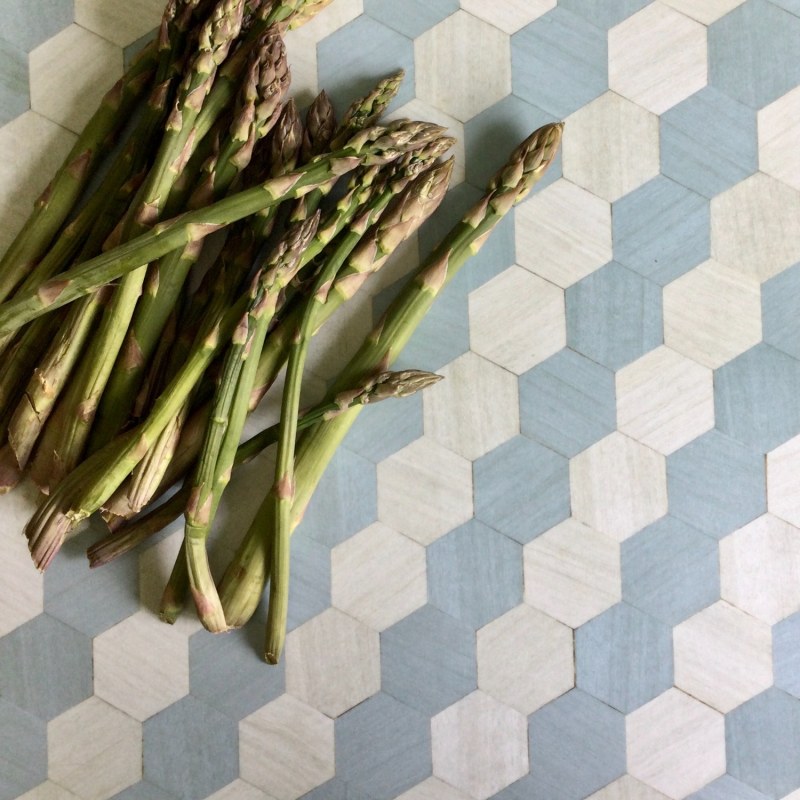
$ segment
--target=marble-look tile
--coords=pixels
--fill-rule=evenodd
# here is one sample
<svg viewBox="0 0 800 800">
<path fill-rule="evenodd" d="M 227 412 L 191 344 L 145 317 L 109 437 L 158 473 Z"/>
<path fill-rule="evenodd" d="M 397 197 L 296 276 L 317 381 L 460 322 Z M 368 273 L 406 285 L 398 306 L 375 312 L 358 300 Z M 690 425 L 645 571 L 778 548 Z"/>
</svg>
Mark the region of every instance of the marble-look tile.
<svg viewBox="0 0 800 800">
<path fill-rule="evenodd" d="M 707 79 L 707 39 L 705 27 L 659 1 L 650 4 L 611 29 L 608 36 L 609 58 L 609 88 L 655 114 L 661 114 L 706 85 Z"/>
<path fill-rule="evenodd" d="M 758 130 L 759 166 L 762 171 L 780 180 L 796 189 L 800 189 L 800 158 L 797 153 L 800 142 L 800 90 L 795 88 L 758 112 Z"/>
<path fill-rule="evenodd" d="M 613 92 L 606 92 L 602 96 L 579 109 L 567 119 L 562 146 L 564 177 L 601 198 L 613 202 L 659 175 L 659 121 L 657 116 Z M 606 131 L 598 141 L 598 130 Z"/>
<path fill-rule="evenodd" d="M 474 353 L 467 353 L 440 371 L 446 379 L 426 390 L 424 398 L 425 434 L 466 459 L 478 458 L 519 433 L 519 410 L 517 377 Z M 491 398 L 493 414 L 485 414 L 487 398 Z"/>
<path fill-rule="evenodd" d="M 800 613 L 796 613 L 776 624 L 772 629 L 772 659 L 775 685 L 796 697 L 800 698 Z M 766 649 L 769 653 L 769 644 Z"/>
<path fill-rule="evenodd" d="M 800 203 L 800 193 L 782 182 L 762 173 L 756 173 L 711 200 L 711 256 L 720 262 L 760 281 L 764 281 L 778 274 L 800 259 L 800 246 L 798 242 Z"/>
<path fill-rule="evenodd" d="M 623 543 L 621 549 L 622 596 L 625 601 L 670 625 L 675 625 L 719 599 L 720 590 L 718 545 L 715 540 L 672 516 L 667 516 L 649 526 Z"/>
<path fill-rule="evenodd" d="M 477 691 L 446 709 L 431 719 L 433 766 L 433 774 L 478 800 L 485 800 L 526 774 L 529 768 L 526 719 L 522 714 L 500 703 L 481 691 Z"/>
<path fill-rule="evenodd" d="M 429 603 L 477 629 L 519 604 L 523 593 L 522 564 L 522 549 L 520 545 L 476 520 L 472 520 L 454 531 L 439 539 L 428 547 L 428 581 Z"/>
<path fill-rule="evenodd" d="M 239 776 L 239 740 L 237 723 L 191 695 L 188 695 L 143 723 L 143 770 L 145 779 L 165 789 L 183 800 L 204 800 L 210 794 L 230 783 Z"/>
<path fill-rule="evenodd" d="M 568 519 L 535 539 L 524 548 L 524 598 L 526 603 L 575 629 L 621 600 L 620 545 L 613 539 L 573 519 Z"/>
<path fill-rule="evenodd" d="M 759 342 L 762 337 L 762 322 L 760 285 L 757 279 L 713 260 L 709 260 L 665 286 L 663 296 L 664 339 L 667 346 L 712 369 L 719 367 Z M 779 280 L 791 270 L 772 280 Z"/>
<path fill-rule="evenodd" d="M 87 636 L 45 614 L 41 614 L 12 631 L 0 640 L 0 663 L 25 666 L 0 670 L 0 695 L 3 699 L 44 720 L 48 721 L 92 695 L 92 678 L 91 642 Z"/>
<path fill-rule="evenodd" d="M 756 115 L 754 111 L 713 87 L 706 87 L 660 116 L 662 174 L 706 197 L 711 198 L 752 174 L 759 168 L 759 157 L 756 136 Z"/>
<path fill-rule="evenodd" d="M 338 716 L 380 690 L 380 661 L 378 633 L 336 609 L 331 608 L 288 634 L 286 644 L 286 691 L 314 708 L 331 717 Z"/>
<path fill-rule="evenodd" d="M 517 266 L 513 266 L 469 295 L 470 344 L 473 351 L 496 364 L 518 375 L 558 352 L 566 345 L 566 322 L 563 290 L 552 283 Z M 497 321 L 502 315 L 506 323 L 499 327 Z M 507 313 L 506 309 L 513 309 L 513 313 Z"/>
<path fill-rule="evenodd" d="M 529 103 L 562 119 L 602 94 L 608 87 L 608 51 L 605 33 L 576 14 L 559 5 L 515 33 L 511 40 L 511 62 L 513 73 L 513 93 Z"/>
<path fill-rule="evenodd" d="M 767 800 L 767 796 L 748 785 L 726 774 L 691 795 L 687 800 Z M 794 800 L 791 796 L 783 800 Z"/>
<path fill-rule="evenodd" d="M 771 626 L 721 600 L 676 626 L 673 632 L 673 639 L 676 687 L 725 714 L 772 685 Z"/>
<path fill-rule="evenodd" d="M 12 800 L 45 781 L 48 773 L 48 756 L 46 723 L 4 699 L 0 699 L 0 796 L 5 800 Z M 42 799 L 46 798 L 46 790 L 41 790 Z"/>
<path fill-rule="evenodd" d="M 570 287 L 566 291 L 567 341 L 569 347 L 612 370 L 617 370 L 663 343 L 662 304 L 661 290 L 656 284 L 615 262 L 611 262 Z"/>
<path fill-rule="evenodd" d="M 602 29 L 607 30 L 618 24 L 644 7 L 653 0 L 561 0 L 560 5 L 572 11 L 586 19 L 594 25 Z"/>
<path fill-rule="evenodd" d="M 661 0 L 667 5 L 704 24 L 710 24 L 727 14 L 732 10 L 742 4 L 746 0 L 705 0 L 701 3 L 697 3 L 696 0 Z"/>
<path fill-rule="evenodd" d="M 670 513 L 701 531 L 719 539 L 761 515 L 767 509 L 765 465 L 763 454 L 754 448 L 742 444 L 714 429 L 673 454 L 667 461 L 667 476 Z"/>
<path fill-rule="evenodd" d="M 710 26 L 708 38 L 709 83 L 734 98 L 756 109 L 765 106 L 796 86 L 800 80 L 800 19 L 766 0 L 750 0 L 737 7 Z"/>
<path fill-rule="evenodd" d="M 529 719 L 529 745 L 531 772 L 529 777 L 520 782 L 526 792 L 519 796 L 542 800 L 557 797 L 567 800 L 580 800 L 623 775 L 625 771 L 625 721 L 623 715 L 579 689 L 575 689 L 535 712 Z M 580 752 L 581 758 L 575 759 L 574 754 Z"/>
<path fill-rule="evenodd" d="M 431 777 L 400 795 L 396 800 L 469 800 L 469 796 L 458 789 L 434 777 Z"/>
<path fill-rule="evenodd" d="M 109 797 L 138 781 L 142 774 L 142 728 L 140 723 L 96 697 L 92 697 L 49 722 L 48 730 L 49 775 L 55 782 L 87 800 L 98 800 Z"/>
<path fill-rule="evenodd" d="M 27 53 L 20 49 L 18 45 L 0 38 L 0 125 L 9 122 L 30 108 L 28 58 Z"/>
<path fill-rule="evenodd" d="M 189 685 L 188 643 L 185 637 L 145 611 L 136 613 L 94 639 L 94 689 L 96 695 L 138 720 L 143 721 L 188 693 Z M 123 682 L 118 679 L 121 673 L 127 677 Z"/>
<path fill-rule="evenodd" d="M 666 624 L 622 601 L 576 630 L 575 638 L 576 683 L 577 687 L 624 713 L 633 711 L 668 689 L 673 683 L 672 647 L 671 630 Z"/>
<path fill-rule="evenodd" d="M 335 724 L 337 773 L 347 784 L 376 800 L 391 800 L 431 774 L 431 726 L 428 717 L 384 693 L 379 693 L 337 719 Z"/>
<path fill-rule="evenodd" d="M 475 634 L 472 626 L 460 621 L 429 604 L 381 633 L 381 689 L 406 704 L 428 715 L 437 713 L 473 691 L 477 686 L 477 673 L 475 649 Z"/>
<path fill-rule="evenodd" d="M 541 191 L 520 207 L 517 213 L 517 251 L 520 265 L 558 286 L 566 288 L 612 260 L 611 208 L 608 202 L 564 179 L 560 179 Z"/>
<path fill-rule="evenodd" d="M 667 490 L 665 461 L 663 456 L 616 431 L 570 461 L 570 472 L 572 511 L 575 518 L 619 541 L 623 541 L 645 526 L 665 515 L 667 511 Z"/>
<path fill-rule="evenodd" d="M 207 798 L 207 800 L 278 800 L 270 795 L 266 794 L 251 784 L 237 778 L 237 779 Z"/>
<path fill-rule="evenodd" d="M 24 794 L 19 796 L 18 800 L 81 800 L 76 795 L 51 781 L 47 780 Z"/>
<path fill-rule="evenodd" d="M 473 15 L 490 23 L 508 34 L 512 34 L 552 9 L 556 6 L 558 0 L 500 0 L 490 8 L 481 0 L 461 0 L 460 7 Z"/>
<path fill-rule="evenodd" d="M 722 599 L 765 622 L 772 624 L 800 610 L 800 530 L 767 513 L 720 541 L 720 574 Z"/>
<path fill-rule="evenodd" d="M 419 98 L 465 122 L 511 92 L 511 67 L 508 35 L 494 27 L 464 11 L 458 11 L 420 35 L 414 42 L 415 61 L 422 67 L 417 74 L 416 92 Z M 472 46 L 475 41 L 482 42 L 478 51 Z"/>
<path fill-rule="evenodd" d="M 178 800 L 178 795 L 163 788 L 149 781 L 142 780 L 130 786 L 119 793 L 113 796 L 113 800 Z M 260 797 L 255 800 L 261 800 Z"/>
<path fill-rule="evenodd" d="M 380 464 L 378 468 L 378 514 L 380 521 L 423 545 L 427 545 L 451 530 L 468 521 L 473 516 L 473 493 L 472 470 L 470 462 L 447 449 L 429 437 L 422 437 Z"/>
<path fill-rule="evenodd" d="M 767 472 L 767 508 L 772 514 L 800 528 L 800 436 L 796 436 L 774 450 L 768 453 L 766 458 Z"/>
<path fill-rule="evenodd" d="M 7 41 L 16 43 L 24 52 L 28 52 L 72 23 L 74 0 L 6 0 L 3 7 L 3 30 L 2 37 Z"/>
<path fill-rule="evenodd" d="M 122 74 L 122 52 L 119 47 L 78 25 L 73 24 L 31 52 L 30 57 L 30 78 L 31 106 L 33 110 L 71 131 L 80 132 L 95 110 L 102 93 L 109 89 Z"/>
<path fill-rule="evenodd" d="M 75 0 L 75 22 L 84 28 L 97 34 L 106 40 L 122 48 L 151 31 L 159 25 L 164 9 L 163 0 L 91 0 Z"/>
<path fill-rule="evenodd" d="M 772 798 L 781 798 L 800 787 L 800 700 L 776 688 L 770 688 L 732 711 L 726 717 L 726 734 L 728 773 Z"/>
<path fill-rule="evenodd" d="M 792 307 L 791 296 L 800 286 L 800 264 L 797 263 L 764 283 L 761 290 L 763 323 L 763 339 L 765 343 L 795 358 L 800 358 L 800 322 Z"/>
<path fill-rule="evenodd" d="M 401 7 L 389 0 L 364 0 L 364 12 L 406 36 L 412 39 L 416 38 L 451 14 L 459 9 L 459 0 L 438 0 L 432 3 L 421 0 L 413 0 Z"/>
<path fill-rule="evenodd" d="M 714 424 L 714 396 L 711 370 L 681 355 L 667 347 L 660 347 L 643 356 L 616 373 L 617 421 L 619 431 L 665 455 L 670 454 L 712 428 Z"/>
<path fill-rule="evenodd" d="M 425 604 L 427 599 L 426 558 L 424 547 L 381 523 L 375 523 L 332 550 L 331 599 L 332 605 L 380 632 Z"/>
<path fill-rule="evenodd" d="M 725 725 L 723 715 L 673 687 L 644 706 L 628 715 L 626 722 L 628 749 L 628 771 L 636 778 L 673 798 L 685 797 L 724 773 L 726 768 Z"/>
<path fill-rule="evenodd" d="M 543 613 L 523 604 L 491 622 L 477 632 L 478 687 L 499 701 L 527 715 L 573 688 L 574 684 L 574 659 L 572 630 Z"/>
<path fill-rule="evenodd" d="M 524 545 L 548 529 L 570 516 L 569 466 L 566 458 L 520 435 L 473 462 L 475 518 Z"/>
<path fill-rule="evenodd" d="M 279 800 L 294 800 L 334 776 L 334 721 L 287 693 L 240 721 L 239 730 L 240 773 L 243 779 Z"/>
<path fill-rule="evenodd" d="M 629 775 L 625 775 L 589 797 L 588 800 L 667 800 L 666 796 Z"/>
</svg>

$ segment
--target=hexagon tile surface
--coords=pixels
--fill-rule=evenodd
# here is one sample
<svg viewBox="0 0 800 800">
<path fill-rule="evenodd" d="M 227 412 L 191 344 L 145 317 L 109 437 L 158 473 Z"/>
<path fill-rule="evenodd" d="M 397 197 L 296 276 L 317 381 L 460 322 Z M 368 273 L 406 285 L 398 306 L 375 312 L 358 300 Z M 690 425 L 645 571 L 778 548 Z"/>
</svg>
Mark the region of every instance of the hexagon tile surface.
<svg viewBox="0 0 800 800">
<path fill-rule="evenodd" d="M 279 668 L 266 668 L 258 653 L 264 614 L 239 632 L 212 638 L 190 614 L 169 629 L 153 613 L 180 540 L 179 531 L 104 569 L 89 573 L 78 538 L 44 577 L 34 572 L 20 532 L 35 496 L 29 487 L 0 500 L 0 800 L 800 800 L 800 0 L 335 0 L 315 19 L 286 38 L 300 104 L 324 86 L 340 110 L 384 75 L 404 67 L 407 76 L 391 113 L 430 118 L 460 137 L 453 189 L 440 210 L 368 289 L 352 326 L 340 321 L 312 362 L 316 380 L 334 377 L 329 355 L 351 348 L 395 294 L 402 276 L 475 201 L 512 146 L 545 121 L 565 120 L 563 149 L 544 180 L 439 299 L 401 357 L 402 366 L 437 369 L 447 379 L 420 396 L 364 410 L 324 477 L 292 546 L 293 580 L 285 656 Z M 159 22 L 164 0 L 0 0 L 0 251 L 7 247 L 98 101 Z M 245 502 L 226 507 L 227 522 L 244 520 Z"/>
</svg>

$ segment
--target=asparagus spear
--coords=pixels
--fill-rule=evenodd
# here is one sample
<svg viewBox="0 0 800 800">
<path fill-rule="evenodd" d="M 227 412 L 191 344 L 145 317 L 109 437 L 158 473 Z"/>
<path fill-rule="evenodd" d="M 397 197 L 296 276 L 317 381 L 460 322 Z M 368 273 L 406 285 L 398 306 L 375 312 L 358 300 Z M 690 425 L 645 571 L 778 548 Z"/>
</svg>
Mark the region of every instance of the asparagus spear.
<svg viewBox="0 0 800 800">
<path fill-rule="evenodd" d="M 341 373 L 330 392 L 336 392 L 364 377 L 388 369 L 432 304 L 438 294 L 469 258 L 477 252 L 503 217 L 528 194 L 555 157 L 561 139 L 562 123 L 541 127 L 513 152 L 508 163 L 490 183 L 486 194 L 426 260 L 404 290 L 394 301 L 360 349 Z M 245 624 L 255 610 L 265 586 L 268 543 L 263 533 L 270 520 L 271 505 L 268 499 L 263 503 L 224 576 L 220 593 L 226 617 L 230 626 Z M 295 491 L 290 525 L 294 528 L 301 519 L 313 492 L 330 459 L 359 413 L 360 408 L 353 408 L 334 419 L 306 431 L 299 442 L 295 464 Z"/>
<path fill-rule="evenodd" d="M 327 93 L 323 89 L 309 107 L 306 117 L 306 123 L 300 153 L 300 161 L 304 163 L 309 161 L 314 157 L 329 150 L 336 128 L 335 111 Z"/>
</svg>

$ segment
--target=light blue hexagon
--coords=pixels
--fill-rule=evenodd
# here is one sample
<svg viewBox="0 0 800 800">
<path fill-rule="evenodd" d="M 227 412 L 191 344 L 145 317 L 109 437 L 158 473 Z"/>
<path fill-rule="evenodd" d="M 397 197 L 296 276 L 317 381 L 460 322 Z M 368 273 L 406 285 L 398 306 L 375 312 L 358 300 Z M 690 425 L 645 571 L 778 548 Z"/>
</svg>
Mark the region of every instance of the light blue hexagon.
<svg viewBox="0 0 800 800">
<path fill-rule="evenodd" d="M 604 29 L 608 29 L 620 23 L 650 3 L 652 0 L 560 0 L 559 5 L 583 17 L 594 25 Z"/>
<path fill-rule="evenodd" d="M 773 658 L 774 680 L 776 686 L 799 698 L 800 698 L 800 613 L 796 613 L 773 626 Z"/>
<path fill-rule="evenodd" d="M 74 0 L 4 0 L 2 9 L 3 13 L 2 39 L 13 43 L 24 52 L 28 53 L 42 43 L 70 25 L 74 17 Z"/>
<path fill-rule="evenodd" d="M 763 338 L 764 342 L 795 358 L 800 359 L 800 316 L 792 300 L 800 290 L 800 262 L 761 285 Z"/>
<path fill-rule="evenodd" d="M 415 38 L 434 26 L 459 9 L 459 0 L 405 0 L 401 5 L 391 0 L 365 0 L 364 5 L 365 13 L 411 39 Z"/>
<path fill-rule="evenodd" d="M 0 125 L 7 123 L 30 108 L 28 58 L 26 53 L 13 44 L 0 37 Z"/>
<path fill-rule="evenodd" d="M 745 784 L 728 775 L 724 775 L 699 791 L 689 796 L 686 800 L 768 800 L 767 796 Z"/>
<path fill-rule="evenodd" d="M 0 800 L 13 800 L 47 779 L 47 741 L 46 722 L 22 710 L 4 698 L 0 700 Z"/>
</svg>

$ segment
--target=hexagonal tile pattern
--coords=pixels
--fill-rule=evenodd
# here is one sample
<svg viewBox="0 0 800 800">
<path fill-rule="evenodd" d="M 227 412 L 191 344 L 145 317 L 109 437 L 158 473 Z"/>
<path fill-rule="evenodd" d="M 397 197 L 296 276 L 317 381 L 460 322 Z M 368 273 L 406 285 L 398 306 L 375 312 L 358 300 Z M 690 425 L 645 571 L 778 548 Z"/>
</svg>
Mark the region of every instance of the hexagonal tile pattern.
<svg viewBox="0 0 800 800">
<path fill-rule="evenodd" d="M 239 730 L 240 748 L 240 768 L 243 779 L 267 792 L 278 800 L 294 800 L 334 776 L 334 725 L 331 719 L 290 695 L 283 695 L 242 720 Z"/>
<path fill-rule="evenodd" d="M 469 796 L 435 777 L 431 777 L 400 795 L 396 800 L 469 800 Z"/>
<path fill-rule="evenodd" d="M 602 29 L 607 30 L 634 14 L 648 4 L 649 0 L 620 0 L 613 2 L 606 0 L 561 0 L 560 5 L 564 6 Z"/>
<path fill-rule="evenodd" d="M 775 625 L 772 630 L 772 643 L 774 678 L 775 685 L 796 697 L 800 697 L 800 672 L 797 668 L 800 664 L 800 647 L 798 647 L 798 633 L 800 629 L 800 614 L 793 614 Z"/>
<path fill-rule="evenodd" d="M 270 800 L 269 796 L 265 794 L 253 786 L 239 779 L 237 779 L 209 797 L 208 800 Z"/>
<path fill-rule="evenodd" d="M 628 747 L 628 770 L 634 777 L 672 797 L 682 797 L 702 787 L 725 772 L 726 767 L 725 748 L 725 723 L 722 715 L 677 689 L 670 689 L 646 705 L 630 714 L 626 720 Z"/>
<path fill-rule="evenodd" d="M 707 0 L 701 4 L 688 0 L 661 0 L 667 5 L 706 25 L 711 24 L 728 13 L 733 9 L 742 4 L 746 0 Z"/>
<path fill-rule="evenodd" d="M 0 39 L 0 63 L 2 67 L 2 78 L 0 78 L 0 101 L 2 101 L 2 112 L 0 112 L 0 125 L 9 122 L 30 108 L 28 61 L 26 53 L 4 39 Z"/>
<path fill-rule="evenodd" d="M 800 283 L 800 264 L 796 264 L 762 284 L 762 292 L 763 338 L 764 342 L 785 353 L 796 358 L 800 357 L 800 347 L 795 339 L 800 331 L 800 326 L 792 313 L 788 296 Z"/>
<path fill-rule="evenodd" d="M 424 547 L 380 523 L 376 523 L 332 550 L 332 605 L 377 630 L 383 630 L 424 605 L 427 599 L 426 560 Z"/>
<path fill-rule="evenodd" d="M 795 437 L 784 444 L 767 454 L 767 507 L 771 513 L 795 525 L 800 526 L 800 498 L 798 482 L 798 463 L 800 459 L 800 437 Z"/>
<path fill-rule="evenodd" d="M 675 627 L 673 635 L 675 670 L 675 686 L 692 696 L 725 714 L 772 685 L 771 633 L 769 625 L 723 601 L 719 601 Z"/>
<path fill-rule="evenodd" d="M 7 798 L 19 797 L 22 793 L 46 780 L 48 755 L 46 723 L 9 702 L 0 699 L 0 754 L 0 797 Z"/>
<path fill-rule="evenodd" d="M 386 0 L 365 0 L 363 9 L 366 13 L 412 39 L 420 35 L 459 9 L 459 0 L 446 0 L 431 4 L 417 0 L 413 0 L 413 5 L 406 6 L 401 9 L 393 3 Z"/>
<path fill-rule="evenodd" d="M 488 9 L 481 0 L 461 0 L 460 6 L 474 16 L 487 21 L 509 34 L 513 33 L 552 9 L 556 6 L 558 0 L 505 0 L 495 9 Z"/>
<path fill-rule="evenodd" d="M 766 796 L 744 783 L 726 774 L 690 796 L 691 800 L 766 800 Z M 791 796 L 787 796 L 786 800 L 794 800 Z"/>
<path fill-rule="evenodd" d="M 587 800 L 666 800 L 666 796 L 631 777 L 630 775 L 626 775 L 592 795 Z"/>
<path fill-rule="evenodd" d="M 93 0 L 75 0 L 75 22 L 82 27 L 119 46 L 123 47 L 148 33 L 159 25 L 164 8 L 163 0 L 136 0 L 132 3 L 125 0 L 114 0 L 100 4 Z"/>
<path fill-rule="evenodd" d="M 667 512 L 666 468 L 663 456 L 618 432 L 610 435 L 577 456 L 570 463 L 571 498 L 573 515 L 579 520 L 622 542 L 645 525 L 658 519 Z"/>
<path fill-rule="evenodd" d="M 478 800 L 484 800 L 526 774 L 529 768 L 528 754 L 526 744 L 526 721 L 524 716 L 493 699 L 481 691 L 477 691 L 435 716 L 431 721 L 434 775 L 462 790 Z"/>
<path fill-rule="evenodd" d="M 759 111 L 758 120 L 759 168 L 765 173 L 780 180 L 796 189 L 800 189 L 800 161 L 795 154 L 800 137 L 800 127 L 797 120 L 800 109 L 800 92 L 794 89 Z"/>
</svg>

